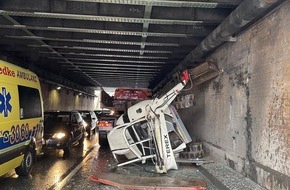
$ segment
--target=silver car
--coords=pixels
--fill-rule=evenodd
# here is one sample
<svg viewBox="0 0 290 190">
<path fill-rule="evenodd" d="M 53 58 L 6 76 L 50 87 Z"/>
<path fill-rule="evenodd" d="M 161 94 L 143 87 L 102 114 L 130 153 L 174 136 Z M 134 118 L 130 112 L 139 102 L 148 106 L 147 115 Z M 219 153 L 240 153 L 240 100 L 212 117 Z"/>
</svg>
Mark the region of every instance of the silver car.
<svg viewBox="0 0 290 190">
<path fill-rule="evenodd" d="M 82 110 L 78 112 L 80 113 L 82 117 L 85 122 L 85 127 L 87 134 L 87 135 L 88 140 L 91 136 L 91 135 L 96 133 L 97 129 L 98 118 L 97 117 L 95 113 L 96 112 L 86 110 Z"/>
</svg>

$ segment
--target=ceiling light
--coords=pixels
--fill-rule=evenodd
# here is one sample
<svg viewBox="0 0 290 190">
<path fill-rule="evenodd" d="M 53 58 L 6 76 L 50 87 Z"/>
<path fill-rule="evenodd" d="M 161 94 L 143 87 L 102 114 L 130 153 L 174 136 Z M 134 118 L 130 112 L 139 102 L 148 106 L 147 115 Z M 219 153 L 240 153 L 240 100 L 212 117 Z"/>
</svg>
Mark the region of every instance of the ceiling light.
<svg viewBox="0 0 290 190">
<path fill-rule="evenodd" d="M 168 51 L 152 50 L 146 50 L 130 49 L 112 48 L 104 48 L 88 47 L 74 46 L 70 47 L 66 46 L 48 46 L 54 49 L 74 49 L 83 50 L 100 51 L 119 52 L 123 52 L 132 53 L 141 52 L 141 51 L 145 53 L 163 53 L 165 54 L 172 53 L 172 51 Z M 33 45 L 29 44 L 28 47 L 46 47 L 46 46 L 37 45 Z"/>
<path fill-rule="evenodd" d="M 183 7 L 202 8 L 206 8 L 210 9 L 218 7 L 223 7 L 225 8 L 237 6 L 236 5 L 235 3 L 226 3 L 206 2 L 193 2 L 182 0 L 184 1 L 170 0 L 117 0 L 119 1 L 113 0 L 67 0 L 65 1 L 85 2 L 104 3 L 122 4 L 139 5 L 159 6 L 170 7 Z"/>
<path fill-rule="evenodd" d="M 67 53 L 63 52 L 59 52 L 59 54 L 64 55 L 69 55 L 80 56 L 97 57 L 107 57 L 120 58 L 124 58 L 141 59 L 168 59 L 168 57 L 152 56 L 141 56 L 125 55 L 108 54 L 95 54 L 81 53 L 77 53 L 73 52 Z M 54 54 L 57 52 L 49 52 L 39 51 L 40 54 Z M 53 59 L 58 59 L 55 57 L 53 57 Z"/>
</svg>

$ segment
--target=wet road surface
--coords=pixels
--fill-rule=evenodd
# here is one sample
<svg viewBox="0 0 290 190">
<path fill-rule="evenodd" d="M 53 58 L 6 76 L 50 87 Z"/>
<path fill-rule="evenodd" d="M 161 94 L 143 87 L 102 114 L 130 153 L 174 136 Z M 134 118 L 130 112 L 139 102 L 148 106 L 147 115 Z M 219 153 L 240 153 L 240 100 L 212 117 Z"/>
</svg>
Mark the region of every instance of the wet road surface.
<svg viewBox="0 0 290 190">
<path fill-rule="evenodd" d="M 179 170 L 171 170 L 166 174 L 156 174 L 154 171 L 154 165 L 149 163 L 143 165 L 138 163 L 127 165 L 114 170 L 110 170 L 115 164 L 110 150 L 108 146 L 100 147 L 98 143 L 98 138 L 97 135 L 91 137 L 91 139 L 85 139 L 83 146 L 75 145 L 69 158 L 63 160 L 63 151 L 61 150 L 50 152 L 48 155 L 40 157 L 35 165 L 31 174 L 29 177 L 18 177 L 13 171 L 5 176 L 0 177 L 0 190 L 56 190 L 60 189 L 67 190 L 89 190 L 93 189 L 108 190 L 116 190 L 118 188 L 97 183 L 91 180 L 91 176 L 100 176 L 103 174 L 108 174 L 114 177 L 122 176 L 119 178 L 154 177 L 185 179 L 205 180 L 207 184 L 206 190 L 227 189 L 238 189 L 242 190 L 247 189 L 264 189 L 255 184 L 236 172 L 222 164 L 206 164 L 204 168 L 196 167 L 191 164 L 179 164 Z M 210 172 L 212 174 L 206 174 Z M 201 171 L 203 170 L 208 172 Z"/>
<path fill-rule="evenodd" d="M 97 176 L 103 172 L 112 172 L 108 169 L 115 164 L 110 150 L 108 146 L 100 147 L 98 143 L 98 138 L 97 135 L 91 137 L 91 139 L 85 139 L 84 146 L 76 145 L 72 150 L 70 157 L 66 159 L 63 159 L 63 150 L 58 150 L 50 152 L 46 155 L 39 157 L 37 162 L 35 164 L 32 172 L 29 177 L 19 177 L 14 171 L 4 176 L 0 177 L 0 190 L 40 190 L 44 189 L 53 190 L 61 189 L 68 190 L 84 190 L 95 189 L 106 190 L 110 189 L 114 190 L 119 188 L 100 184 L 90 180 L 93 175 Z M 117 169 L 111 174 L 132 177 L 138 176 L 153 177 L 180 177 L 185 178 L 190 176 L 200 179 L 205 179 L 202 175 L 198 173 L 196 169 L 185 167 L 181 166 L 181 170 L 179 172 L 175 171 L 170 172 L 166 175 L 162 174 L 157 174 L 153 172 L 154 168 L 152 165 L 131 164 Z"/>
<path fill-rule="evenodd" d="M 69 158 L 63 160 L 63 151 L 59 150 L 50 152 L 46 155 L 39 158 L 35 164 L 32 172 L 29 177 L 19 177 L 13 172 L 0 178 L 0 190 L 40 190 L 45 189 L 52 190 L 56 189 L 73 190 L 80 190 L 99 189 L 104 190 L 111 189 L 113 190 L 118 188 L 97 183 L 90 180 L 93 175 L 97 176 L 103 172 L 112 172 L 108 169 L 115 164 L 114 160 L 108 146 L 100 147 L 98 143 L 98 139 L 97 135 L 91 137 L 91 139 L 85 139 L 83 147 L 79 145 L 75 145 Z M 180 178 L 194 177 L 200 179 L 205 179 L 202 175 L 198 173 L 196 169 L 186 166 L 180 166 L 181 168 L 179 172 L 175 171 L 170 172 L 166 175 L 162 174 L 157 174 L 153 172 L 154 168 L 152 165 L 131 164 L 117 169 L 113 171 L 114 175 L 118 175 L 132 177 L 138 176 L 153 177 L 157 176 L 158 177 L 182 177 Z"/>
<path fill-rule="evenodd" d="M 0 177 L 0 190 L 15 190 L 22 189 L 20 190 L 45 189 L 57 189 L 59 184 L 81 163 L 89 157 L 90 153 L 98 151 L 99 146 L 98 143 L 98 139 L 97 135 L 91 137 L 91 139 L 85 139 L 83 147 L 77 144 L 73 147 L 70 157 L 66 159 L 63 158 L 63 151 L 61 150 L 50 151 L 46 154 L 39 157 L 33 168 L 32 174 L 28 177 L 24 177 L 18 176 L 13 170 L 8 174 L 4 176 Z"/>
</svg>

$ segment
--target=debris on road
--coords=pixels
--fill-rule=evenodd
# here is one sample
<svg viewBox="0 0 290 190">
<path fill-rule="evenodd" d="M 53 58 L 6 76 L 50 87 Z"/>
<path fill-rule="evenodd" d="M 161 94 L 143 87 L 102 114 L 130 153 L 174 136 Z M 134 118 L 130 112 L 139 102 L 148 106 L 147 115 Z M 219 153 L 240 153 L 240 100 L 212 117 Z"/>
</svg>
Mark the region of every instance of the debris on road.
<svg viewBox="0 0 290 190">
<path fill-rule="evenodd" d="M 150 177 L 130 176 L 130 177 L 122 175 L 110 173 L 103 173 L 96 176 L 95 175 L 91 177 L 91 181 L 97 182 L 103 184 L 113 186 L 124 189 L 145 190 L 143 189 L 150 190 L 185 190 L 205 190 L 206 188 L 206 183 L 204 180 L 200 180 L 189 178 L 181 178 L 159 177 Z"/>
</svg>

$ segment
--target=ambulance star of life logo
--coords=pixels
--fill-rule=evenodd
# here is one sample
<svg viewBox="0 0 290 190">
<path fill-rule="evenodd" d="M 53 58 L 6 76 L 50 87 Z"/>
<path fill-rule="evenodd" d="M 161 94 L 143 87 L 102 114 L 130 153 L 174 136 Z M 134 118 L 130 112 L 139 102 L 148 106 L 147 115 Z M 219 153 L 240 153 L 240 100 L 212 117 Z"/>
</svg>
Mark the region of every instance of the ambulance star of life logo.
<svg viewBox="0 0 290 190">
<path fill-rule="evenodd" d="M 4 87 L 2 87 L 2 93 L 0 93 L 0 113 L 1 115 L 4 111 L 4 117 L 8 117 L 8 110 L 11 114 L 12 108 L 12 107 L 10 103 L 9 103 L 11 99 L 11 96 L 9 92 L 7 95 L 6 88 Z"/>
</svg>

